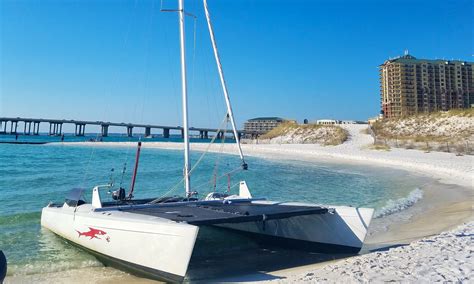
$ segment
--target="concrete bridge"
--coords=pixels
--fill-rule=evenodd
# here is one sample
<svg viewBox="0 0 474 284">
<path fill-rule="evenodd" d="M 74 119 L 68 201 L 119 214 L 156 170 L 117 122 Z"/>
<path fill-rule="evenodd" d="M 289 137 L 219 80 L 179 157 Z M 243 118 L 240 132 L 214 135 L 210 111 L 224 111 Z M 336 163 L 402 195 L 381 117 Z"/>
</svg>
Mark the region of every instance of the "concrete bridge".
<svg viewBox="0 0 474 284">
<path fill-rule="evenodd" d="M 180 131 L 183 138 L 184 132 L 182 126 L 168 126 L 144 124 L 121 123 L 98 121 L 69 120 L 59 119 L 42 119 L 13 117 L 0 117 L 0 134 L 8 134 L 39 135 L 39 129 L 40 123 L 44 123 L 49 124 L 49 128 L 48 135 L 60 136 L 64 133 L 62 129 L 63 124 L 71 124 L 75 126 L 75 136 L 84 136 L 86 125 L 91 125 L 100 126 L 102 137 L 107 137 L 109 133 L 109 126 L 125 127 L 128 138 L 133 136 L 133 130 L 137 128 L 144 128 L 144 136 L 151 136 L 151 129 L 161 129 L 164 138 L 170 138 L 170 130 Z M 232 130 L 221 130 L 210 128 L 203 128 L 189 127 L 190 135 L 194 134 L 199 136 L 202 139 L 207 139 L 210 137 L 209 133 L 214 133 L 218 138 L 222 138 L 225 132 L 233 135 Z M 247 133 L 240 129 L 238 132 L 239 137 Z"/>
</svg>

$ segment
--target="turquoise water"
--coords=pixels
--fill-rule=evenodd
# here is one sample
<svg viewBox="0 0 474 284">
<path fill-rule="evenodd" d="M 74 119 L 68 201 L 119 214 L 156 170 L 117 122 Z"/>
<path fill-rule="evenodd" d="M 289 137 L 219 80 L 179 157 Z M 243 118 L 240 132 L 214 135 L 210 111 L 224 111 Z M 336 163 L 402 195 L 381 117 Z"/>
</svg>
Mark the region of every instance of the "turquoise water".
<svg viewBox="0 0 474 284">
<path fill-rule="evenodd" d="M 4 251 L 9 261 L 9 275 L 35 273 L 101 265 L 93 257 L 71 246 L 40 227 L 40 210 L 51 201 L 62 202 L 66 193 L 73 187 L 83 187 L 89 189 L 95 185 L 108 183 L 112 177 L 116 185 L 122 183 L 128 189 L 136 150 L 131 147 L 106 147 L 68 146 L 59 144 L 35 145 L 20 145 L 0 144 L 0 249 Z M 380 209 L 394 200 L 402 199 L 426 181 L 421 178 L 412 176 L 403 171 L 363 166 L 355 166 L 332 164 L 314 164 L 299 162 L 257 159 L 248 157 L 249 171 L 237 173 L 231 177 L 230 186 L 236 185 L 240 179 L 245 179 L 254 197 L 264 197 L 274 200 L 297 201 L 338 205 L 370 206 Z M 181 180 L 182 170 L 182 155 L 180 151 L 143 148 L 142 152 L 136 186 L 136 197 L 157 197 L 167 192 Z M 237 156 L 208 154 L 192 176 L 193 185 L 201 195 L 212 190 L 213 171 L 216 163 L 221 174 L 239 167 L 239 161 Z M 228 179 L 225 175 L 217 184 L 217 190 L 222 191 L 228 190 Z M 184 191 L 181 184 L 170 194 L 180 194 Z M 194 162 L 199 158 L 200 153 L 193 153 L 192 158 Z M 127 168 L 122 179 L 121 173 L 125 163 Z M 237 186 L 230 190 L 236 192 Z"/>
</svg>

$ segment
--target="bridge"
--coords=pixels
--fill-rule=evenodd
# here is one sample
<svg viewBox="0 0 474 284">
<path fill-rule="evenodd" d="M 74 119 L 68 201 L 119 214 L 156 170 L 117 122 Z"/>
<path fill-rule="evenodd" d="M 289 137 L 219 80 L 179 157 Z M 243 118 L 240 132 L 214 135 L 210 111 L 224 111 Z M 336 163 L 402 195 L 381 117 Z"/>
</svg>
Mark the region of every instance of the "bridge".
<svg viewBox="0 0 474 284">
<path fill-rule="evenodd" d="M 180 131 L 183 138 L 184 132 L 183 127 L 179 126 L 168 126 L 145 124 L 121 123 L 98 121 L 73 120 L 57 119 L 50 119 L 24 118 L 18 117 L 14 118 L 10 117 L 0 117 L 0 134 L 10 134 L 15 135 L 19 134 L 28 135 L 40 135 L 40 123 L 45 123 L 49 124 L 49 128 L 48 135 L 53 136 L 60 136 L 64 133 L 62 129 L 64 124 L 71 124 L 75 126 L 74 136 L 84 136 L 86 125 L 91 125 L 100 126 L 101 131 L 100 133 L 102 137 L 107 137 L 109 134 L 109 126 L 124 127 L 128 137 L 133 137 L 133 130 L 137 128 L 144 128 L 144 136 L 151 136 L 151 129 L 161 129 L 164 138 L 170 138 L 170 130 Z M 222 130 L 210 128 L 203 128 L 189 127 L 190 134 L 194 133 L 202 139 L 209 139 L 209 133 L 215 133 L 215 134 L 219 140 L 226 133 L 231 133 L 234 137 L 232 130 Z M 239 139 L 243 135 L 248 133 L 242 130 L 238 130 Z M 17 127 L 23 125 L 23 131 Z"/>
</svg>

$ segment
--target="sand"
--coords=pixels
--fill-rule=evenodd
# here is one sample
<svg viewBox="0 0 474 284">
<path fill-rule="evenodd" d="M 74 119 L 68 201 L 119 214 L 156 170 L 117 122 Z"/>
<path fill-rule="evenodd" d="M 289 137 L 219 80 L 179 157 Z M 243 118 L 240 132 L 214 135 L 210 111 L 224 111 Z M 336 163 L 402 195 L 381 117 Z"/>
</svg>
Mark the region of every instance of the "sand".
<svg viewBox="0 0 474 284">
<path fill-rule="evenodd" d="M 290 275 L 285 278 L 267 282 L 298 283 L 304 282 L 319 283 L 365 283 L 372 282 L 376 283 L 387 282 L 419 282 L 423 283 L 444 282 L 467 283 L 474 279 L 473 265 L 474 221 L 460 226 L 454 230 L 413 242 L 409 245 L 393 248 L 387 251 L 376 252 L 346 259 L 342 261 L 327 265 L 321 268 L 308 271 L 300 274 Z"/>
<path fill-rule="evenodd" d="M 340 261 L 323 261 L 307 265 L 218 280 L 224 282 L 274 281 L 285 282 L 377 282 L 387 281 L 408 282 L 419 281 L 423 282 L 442 281 L 467 282 L 473 278 L 472 268 L 474 231 L 473 214 L 473 194 L 474 158 L 470 156 L 457 156 L 452 153 L 433 152 L 427 153 L 418 150 L 392 149 L 388 151 L 371 150 L 370 146 L 373 142 L 372 137 L 362 133 L 365 125 L 344 125 L 351 135 L 350 140 L 339 146 L 323 146 L 312 144 L 242 144 L 244 154 L 267 159 L 282 159 L 299 161 L 349 163 L 401 169 L 429 177 L 438 181 L 428 185 L 429 189 L 418 204 L 406 211 L 412 213 L 408 219 L 394 221 L 387 230 L 370 234 L 366 241 L 365 254 Z M 93 283 L 134 282 L 139 279 L 120 272 L 109 272 L 110 268 L 104 268 L 110 277 L 95 279 Z M 72 142 L 62 144 L 66 146 L 83 145 L 98 147 L 135 147 L 137 143 L 117 142 Z M 158 142 L 148 142 L 143 144 L 143 148 L 182 149 L 182 143 Z M 236 145 L 227 144 L 222 149 L 223 153 L 237 154 Z M 7 283 L 30 282 L 24 277 L 8 277 Z M 199 151 L 207 150 L 208 144 L 193 143 L 190 148 Z M 51 282 L 47 279 L 71 279 L 71 277 L 60 278 L 57 273 L 49 278 L 41 278 L 39 282 Z M 210 151 L 220 151 L 220 146 L 214 145 Z M 374 224 L 384 222 L 383 219 L 374 219 Z M 88 274 L 93 271 L 82 271 Z M 467 223 L 457 228 L 462 223 Z"/>
</svg>

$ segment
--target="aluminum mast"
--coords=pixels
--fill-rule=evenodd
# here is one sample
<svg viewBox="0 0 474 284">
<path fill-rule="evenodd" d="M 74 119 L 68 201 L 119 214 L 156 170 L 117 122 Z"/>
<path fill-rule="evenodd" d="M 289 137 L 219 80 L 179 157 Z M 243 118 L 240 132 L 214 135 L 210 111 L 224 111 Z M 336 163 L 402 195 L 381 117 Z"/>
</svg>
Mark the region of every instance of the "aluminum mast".
<svg viewBox="0 0 474 284">
<path fill-rule="evenodd" d="M 207 4 L 207 0 L 203 0 L 204 8 L 211 40 L 215 58 L 220 78 L 221 83 L 223 90 L 228 113 L 238 148 L 239 154 L 242 161 L 242 165 L 244 169 L 247 169 L 247 165 L 245 162 L 242 150 L 241 148 L 239 136 L 237 130 L 229 97 L 222 67 L 220 60 L 214 35 L 213 29 Z"/>
<path fill-rule="evenodd" d="M 182 100 L 183 122 L 184 149 L 184 181 L 186 193 L 187 198 L 191 196 L 190 183 L 190 177 L 189 173 L 190 169 L 189 152 L 189 140 L 188 117 L 187 94 L 186 69 L 185 46 L 185 21 L 184 4 L 184 0 L 179 0 L 179 19 L 180 41 L 181 72 L 182 82 Z"/>
</svg>

